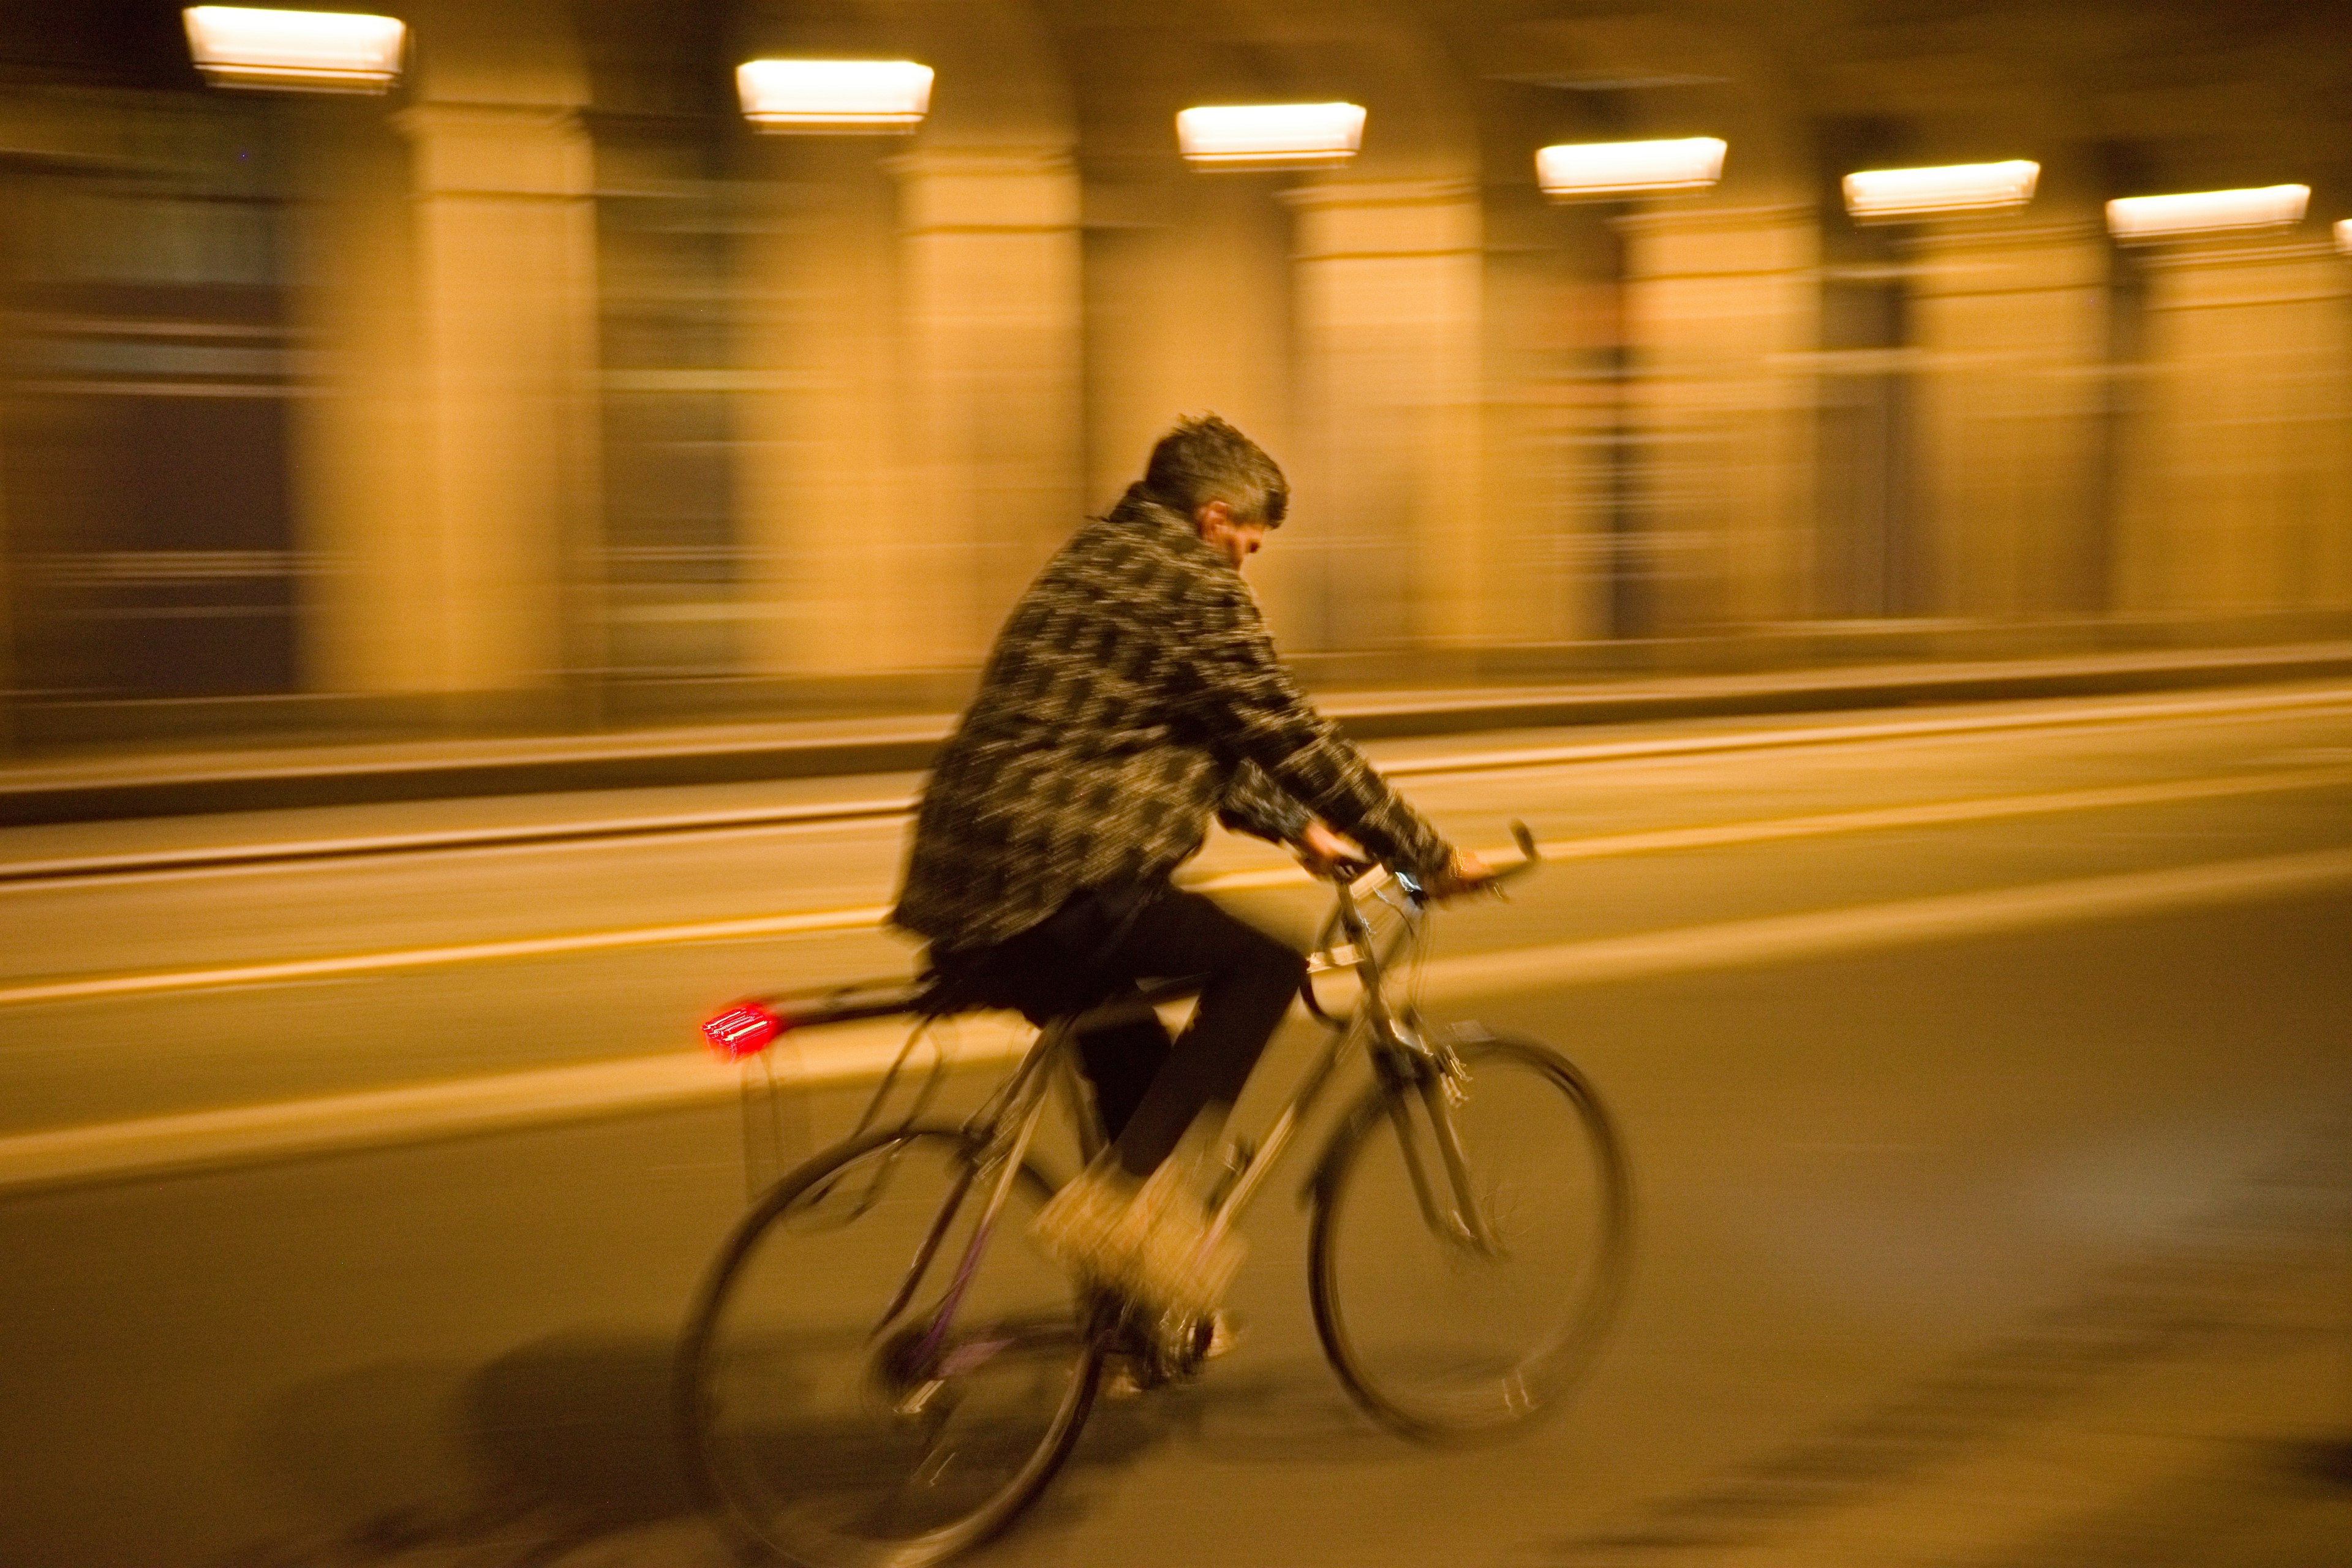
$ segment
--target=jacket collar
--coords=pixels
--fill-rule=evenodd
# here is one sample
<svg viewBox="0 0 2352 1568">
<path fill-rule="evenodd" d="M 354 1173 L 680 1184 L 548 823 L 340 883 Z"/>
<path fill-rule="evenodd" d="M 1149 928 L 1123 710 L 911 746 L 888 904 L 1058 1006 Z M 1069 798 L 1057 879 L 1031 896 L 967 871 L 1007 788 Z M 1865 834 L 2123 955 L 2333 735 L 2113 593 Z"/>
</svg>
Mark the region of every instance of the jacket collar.
<svg viewBox="0 0 2352 1568">
<path fill-rule="evenodd" d="M 1231 563 L 1203 542 L 1189 518 L 1149 494 L 1140 480 L 1130 485 L 1118 502 L 1104 517 L 1111 524 L 1159 534 L 1181 552 L 1232 571 Z"/>
</svg>

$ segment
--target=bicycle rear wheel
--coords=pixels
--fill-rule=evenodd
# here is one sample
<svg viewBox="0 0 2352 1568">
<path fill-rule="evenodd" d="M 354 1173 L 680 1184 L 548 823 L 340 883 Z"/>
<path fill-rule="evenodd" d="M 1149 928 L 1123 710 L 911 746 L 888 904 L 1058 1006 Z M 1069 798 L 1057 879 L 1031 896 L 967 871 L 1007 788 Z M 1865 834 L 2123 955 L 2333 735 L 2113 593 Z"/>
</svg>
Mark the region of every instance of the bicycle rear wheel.
<svg viewBox="0 0 2352 1568">
<path fill-rule="evenodd" d="M 1052 1187 L 1034 1165 L 1024 1165 L 960 1296 L 945 1310 L 1001 1166 L 975 1169 L 976 1148 L 959 1130 L 928 1127 L 877 1133 L 819 1154 L 772 1187 L 731 1237 L 697 1300 L 680 1348 L 677 1390 L 690 1473 L 710 1510 L 752 1544 L 813 1568 L 919 1568 L 970 1547 L 1003 1528 L 1038 1493 L 1066 1457 L 1091 1405 L 1101 1366 L 1089 1301 L 1029 1242 L 1027 1224 Z M 929 1264 L 901 1310 L 882 1321 L 935 1232 Z"/>
<path fill-rule="evenodd" d="M 1481 1037 L 1456 1045 L 1465 1072 L 1448 1103 L 1475 1202 L 1496 1245 L 1482 1247 L 1455 1226 L 1456 1198 L 1420 1084 L 1382 1081 L 1365 1092 L 1334 1137 L 1318 1173 L 1310 1239 L 1310 1290 L 1315 1320 L 1327 1352 L 1351 1395 L 1381 1424 L 1423 1441 L 1465 1441 L 1501 1433 L 1553 1407 L 1588 1365 L 1613 1317 L 1625 1279 L 1630 1247 L 1630 1189 L 1619 1137 L 1599 1098 L 1571 1063 L 1533 1041 Z M 1416 1184 L 1406 1151 L 1409 1136 L 1423 1179 Z"/>
</svg>

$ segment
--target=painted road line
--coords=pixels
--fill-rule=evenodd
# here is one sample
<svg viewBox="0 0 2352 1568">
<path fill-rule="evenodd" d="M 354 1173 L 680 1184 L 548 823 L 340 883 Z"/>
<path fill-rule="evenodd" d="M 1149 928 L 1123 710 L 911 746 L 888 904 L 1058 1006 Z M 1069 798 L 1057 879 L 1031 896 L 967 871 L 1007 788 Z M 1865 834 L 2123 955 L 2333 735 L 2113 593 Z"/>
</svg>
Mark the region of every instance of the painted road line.
<svg viewBox="0 0 2352 1568">
<path fill-rule="evenodd" d="M 309 981 L 400 970 L 632 948 L 875 930 L 887 917 L 887 906 L 629 928 L 298 960 L 0 985 L 0 1006 L 99 1000 L 146 994 Z M 1538 847 L 1547 858 L 1570 860 L 1729 847 L 1842 834 L 1948 826 L 2074 811 L 2126 808 L 2352 784 L 2352 768 L 2329 767 L 1916 805 L 1544 842 Z M 1308 887 L 1313 879 L 1299 867 L 1285 866 L 1184 879 L 1184 885 L 1206 893 Z M 1496 849 L 1491 857 L 1503 861 L 1516 852 Z"/>
<path fill-rule="evenodd" d="M 1953 894 L 1437 959 L 1425 966 L 1421 994 L 1429 1005 L 1449 1007 L 1508 992 L 1548 991 L 1829 959 L 1867 952 L 2009 934 L 2022 931 L 2291 897 L 2352 886 L 2352 849 L 2334 849 Z M 0 1137 L 0 1193 L 15 1194 L 499 1131 L 722 1102 L 741 1092 L 741 1079 L 699 1053 L 685 1052 Z M 905 1024 L 881 1020 L 788 1039 L 774 1067 L 781 1082 L 800 1087 L 871 1080 L 886 1069 L 905 1042 Z M 951 1054 L 957 1061 L 998 1062 L 1019 1052 L 1027 1033 L 1001 1015 L 961 1022 Z"/>
<path fill-rule="evenodd" d="M 1939 826 L 2074 811 L 2129 808 L 2352 784 L 2352 768 L 2329 767 L 1935 803 L 1680 828 L 1650 830 L 1538 844 L 1546 859 L 1572 860 L 1730 847 L 1850 833 Z M 1297 867 L 1225 874 L 1190 884 L 1206 891 L 1256 889 L 1305 885 L 1312 879 Z M 1492 858 L 1509 859 L 1514 851 L 1495 851 Z"/>
<path fill-rule="evenodd" d="M 773 831 L 898 820 L 914 809 L 912 795 L 838 803 L 624 816 L 568 823 L 545 823 L 78 857 L 0 863 L 0 891 L 83 880 L 116 880 L 248 870 L 339 859 Z M 1403 778 L 1789 748 L 2126 722 L 2253 718 L 2282 710 L 2352 706 L 2352 687 L 2112 703 L 2064 711 L 1959 715 L 1703 735 L 1584 742 L 1394 760 L 1383 765 L 1384 774 Z"/>
<path fill-rule="evenodd" d="M 911 795 L 862 801 L 617 817 L 582 822 L 526 824 L 249 845 L 209 846 L 180 849 L 0 863 L 0 884 L 44 883 L 281 865 L 310 861 L 525 846 L 699 835 L 750 828 L 763 830 L 898 819 L 913 809 Z"/>
<path fill-rule="evenodd" d="M 2352 849 L 2339 848 L 1913 899 L 1881 904 L 1749 919 L 1709 925 L 1440 960 L 1430 965 L 1433 1001 L 1538 986 L 1578 986 L 1633 981 L 1695 972 L 1792 963 L 1871 951 L 2005 934 L 2025 930 L 2294 896 L 2352 885 Z"/>
<path fill-rule="evenodd" d="M 1615 742 L 1584 742 L 1557 747 L 1507 749 L 1422 760 L 1402 760 L 1382 766 L 1383 774 L 1399 777 L 1547 766 L 1559 763 L 1650 759 L 1726 752 L 1926 738 L 2141 721 L 2254 718 L 2282 710 L 2352 706 L 2352 689 L 2334 688 L 2320 691 L 2269 692 L 2233 697 L 2178 699 L 2070 708 L 2064 711 L 2032 711 L 1947 716 L 1839 725 L 1822 724 L 1734 734 L 1667 737 Z"/>
<path fill-rule="evenodd" d="M 732 1072 L 698 1050 L 541 1069 L 0 1137 L 0 1194 L 255 1164 L 275 1160 L 687 1108 L 731 1100 L 764 1070 L 751 1064 Z M 841 1026 L 772 1047 L 772 1069 L 778 1086 L 803 1089 L 878 1079 L 908 1042 L 905 1024 L 886 1022 Z M 958 1062 L 988 1063 L 1017 1057 L 1034 1037 L 1008 1015 L 959 1020 L 952 1055 Z"/>
<path fill-rule="evenodd" d="M 877 927 L 887 914 L 887 907 L 875 907 L 633 928 L 329 957 L 30 984 L 0 988 L 0 1005 L 65 1001 L 290 982 L 467 963 L 574 953 L 625 948 L 867 930 Z"/>
</svg>

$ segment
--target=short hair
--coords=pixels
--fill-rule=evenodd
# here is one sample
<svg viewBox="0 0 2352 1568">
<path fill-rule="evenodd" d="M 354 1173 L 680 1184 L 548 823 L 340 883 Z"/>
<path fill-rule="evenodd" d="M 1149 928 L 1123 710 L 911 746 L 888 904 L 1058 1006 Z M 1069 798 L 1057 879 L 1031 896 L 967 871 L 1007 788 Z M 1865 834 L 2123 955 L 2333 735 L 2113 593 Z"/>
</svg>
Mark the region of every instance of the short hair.
<svg viewBox="0 0 2352 1568">
<path fill-rule="evenodd" d="M 1288 488 L 1280 467 L 1257 445 L 1231 424 L 1213 413 L 1181 419 L 1152 448 L 1144 479 L 1145 488 L 1160 501 L 1188 515 L 1212 501 L 1223 500 L 1238 519 L 1279 526 L 1287 509 Z"/>
</svg>

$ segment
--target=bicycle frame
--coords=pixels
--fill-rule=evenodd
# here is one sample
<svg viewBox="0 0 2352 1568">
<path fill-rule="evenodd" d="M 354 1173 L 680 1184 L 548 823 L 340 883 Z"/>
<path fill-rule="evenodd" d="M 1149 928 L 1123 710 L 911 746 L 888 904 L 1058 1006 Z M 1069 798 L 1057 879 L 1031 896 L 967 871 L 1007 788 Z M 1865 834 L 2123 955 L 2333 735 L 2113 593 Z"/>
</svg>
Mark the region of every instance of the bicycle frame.
<svg viewBox="0 0 2352 1568">
<path fill-rule="evenodd" d="M 934 1563 L 1002 1528 L 1033 1500 L 1068 1455 L 1107 1374 L 1137 1390 L 1191 1377 L 1219 1347 L 1219 1317 L 1055 1265 L 1056 1250 L 1027 1245 L 1026 1217 L 1060 1185 L 1037 1147 L 1069 1148 L 1046 1122 L 1057 1088 L 1069 1098 L 1076 1155 L 1090 1164 L 1107 1151 L 1077 1046 L 1080 1037 L 1196 993 L 1189 980 L 1140 986 L 1117 1003 L 1048 1023 L 961 1121 L 929 1109 L 957 1067 L 950 1037 L 934 1028 L 982 990 L 930 978 L 737 1004 L 704 1026 L 721 1058 L 740 1062 L 785 1031 L 813 1024 L 914 1015 L 917 1022 L 859 1117 L 857 1131 L 776 1182 L 736 1228 L 688 1320 L 677 1385 L 697 1486 L 746 1541 L 801 1562 Z M 1411 876 L 1340 882 L 1299 988 L 1322 1037 L 1300 1042 L 1293 1079 L 1275 1113 L 1220 1146 L 1225 1170 L 1207 1203 L 1209 1235 L 1227 1240 L 1328 1100 L 1343 1060 L 1360 1047 L 1372 1080 L 1349 1087 L 1300 1197 L 1314 1204 L 1307 1281 L 1318 1332 L 1343 1384 L 1375 1418 L 1409 1436 L 1440 1439 L 1501 1429 L 1541 1407 L 1575 1373 L 1613 1298 L 1622 1191 L 1612 1131 L 1579 1073 L 1541 1043 L 1423 1026 L 1403 966 L 1420 961 L 1429 902 Z M 1488 1215 L 1484 1183 L 1517 1195 L 1520 1166 L 1486 1157 L 1557 1142 L 1511 1133 L 1521 1105 L 1566 1118 L 1566 1142 L 1591 1153 L 1604 1202 L 1595 1231 L 1576 1216 L 1562 1230 L 1580 1286 L 1524 1332 L 1515 1318 L 1502 1320 L 1507 1375 L 1491 1387 L 1482 1340 L 1466 1368 L 1474 1385 L 1454 1388 L 1450 1349 L 1435 1386 L 1381 1363 L 1394 1339 L 1378 1311 L 1359 1319 L 1351 1303 L 1392 1295 L 1369 1243 L 1394 1242 L 1400 1158 L 1429 1231 L 1405 1266 L 1410 1279 L 1449 1253 L 1518 1254 L 1526 1204 Z M 875 1434 L 886 1508 L 870 1519 L 865 1481 L 798 1458 L 795 1445 L 857 1448 L 825 1419 L 799 1433 L 762 1414 L 806 1348 L 810 1405 Z M 849 1342 L 827 1331 L 802 1348 L 796 1290 L 826 1291 L 837 1258 Z M 1485 1126 L 1488 1062 L 1498 1062 L 1495 1148 L 1463 1138 Z M 1359 989 L 1328 1008 L 1317 985 L 1351 974 Z M 934 1497 L 928 1488 L 959 1461 L 967 1489 Z M 779 1280 L 793 1304 L 776 1313 L 761 1304 Z M 878 1222 L 845 1238 L 830 1234 L 872 1213 Z M 1554 1267 L 1550 1247 L 1537 1246 L 1524 1261 Z M 1476 1068 L 1478 1122 L 1466 1119 Z"/>
<path fill-rule="evenodd" d="M 1366 894 L 1397 910 L 1403 923 L 1382 952 L 1358 895 L 1364 879 L 1334 882 L 1335 910 L 1326 928 L 1341 938 L 1310 956 L 1300 993 L 1309 1014 L 1325 1026 L 1326 1037 L 1260 1141 L 1234 1138 L 1220 1152 L 1230 1176 L 1211 1202 L 1211 1236 L 1222 1237 L 1247 1212 L 1326 1094 L 1351 1042 L 1360 1039 L 1373 1071 L 1393 1086 L 1414 1085 L 1426 1112 L 1450 1203 L 1443 1203 L 1401 1098 L 1389 1102 L 1404 1162 L 1423 1215 L 1433 1231 L 1474 1250 L 1493 1252 L 1499 1246 L 1475 1194 L 1451 1109 L 1462 1094 L 1462 1066 L 1449 1046 L 1423 1039 L 1409 1002 L 1401 1013 L 1385 990 L 1391 963 L 1419 941 L 1429 900 L 1411 879 L 1398 875 Z M 1081 1160 L 1091 1162 L 1103 1151 L 1103 1131 L 1086 1090 L 1074 1042 L 1084 1032 L 1134 1019 L 1157 1005 L 1195 994 L 1191 981 L 1174 979 L 1045 1027 L 1013 1070 L 962 1125 L 979 1153 L 951 1191 L 868 1338 L 878 1340 L 919 1296 L 955 1217 L 977 1184 L 986 1188 L 985 1205 L 909 1362 L 927 1370 L 940 1366 L 950 1327 L 1035 1139 L 1051 1090 L 1061 1086 L 1073 1109 Z M 873 1125 L 933 1020 L 925 1019 L 888 1069 L 857 1123 L 860 1132 Z M 1336 1016 L 1323 1008 L 1314 988 L 1317 975 L 1353 972 L 1360 987 L 1355 1006 Z M 843 1001 L 828 1010 L 835 1017 L 872 1016 L 907 1009 L 913 995 Z M 910 1127 L 937 1089 L 950 1063 L 935 1045 L 936 1058 L 902 1123 Z M 1495 881 L 1533 868 L 1538 856 L 1530 835 L 1513 825 L 1525 859 Z M 888 1179 L 888 1162 L 874 1176 L 869 1203 Z"/>
<path fill-rule="evenodd" d="M 1454 1200 L 1451 1213 L 1442 1211 L 1417 1152 L 1415 1137 L 1398 1109 L 1398 1132 L 1419 1204 L 1427 1221 L 1442 1235 L 1491 1246 L 1490 1232 L 1477 1208 L 1450 1108 L 1461 1074 L 1451 1050 L 1424 1041 L 1408 1006 L 1402 1014 L 1391 1005 L 1385 987 L 1391 962 L 1419 942 L 1427 905 L 1416 888 L 1399 879 L 1404 900 L 1388 900 L 1406 921 L 1388 953 L 1380 952 L 1351 883 L 1336 884 L 1334 924 L 1344 940 L 1311 956 L 1303 992 L 1309 1012 L 1326 1026 L 1326 1038 L 1258 1144 L 1234 1140 L 1224 1152 L 1234 1176 L 1213 1206 L 1211 1234 L 1220 1237 L 1234 1226 L 1263 1189 L 1313 1110 L 1320 1103 L 1351 1042 L 1360 1038 L 1375 1071 L 1386 1075 L 1409 1072 L 1422 1089 Z M 1316 974 L 1353 970 L 1360 990 L 1355 1008 L 1336 1017 L 1324 1011 L 1313 991 Z"/>
</svg>

